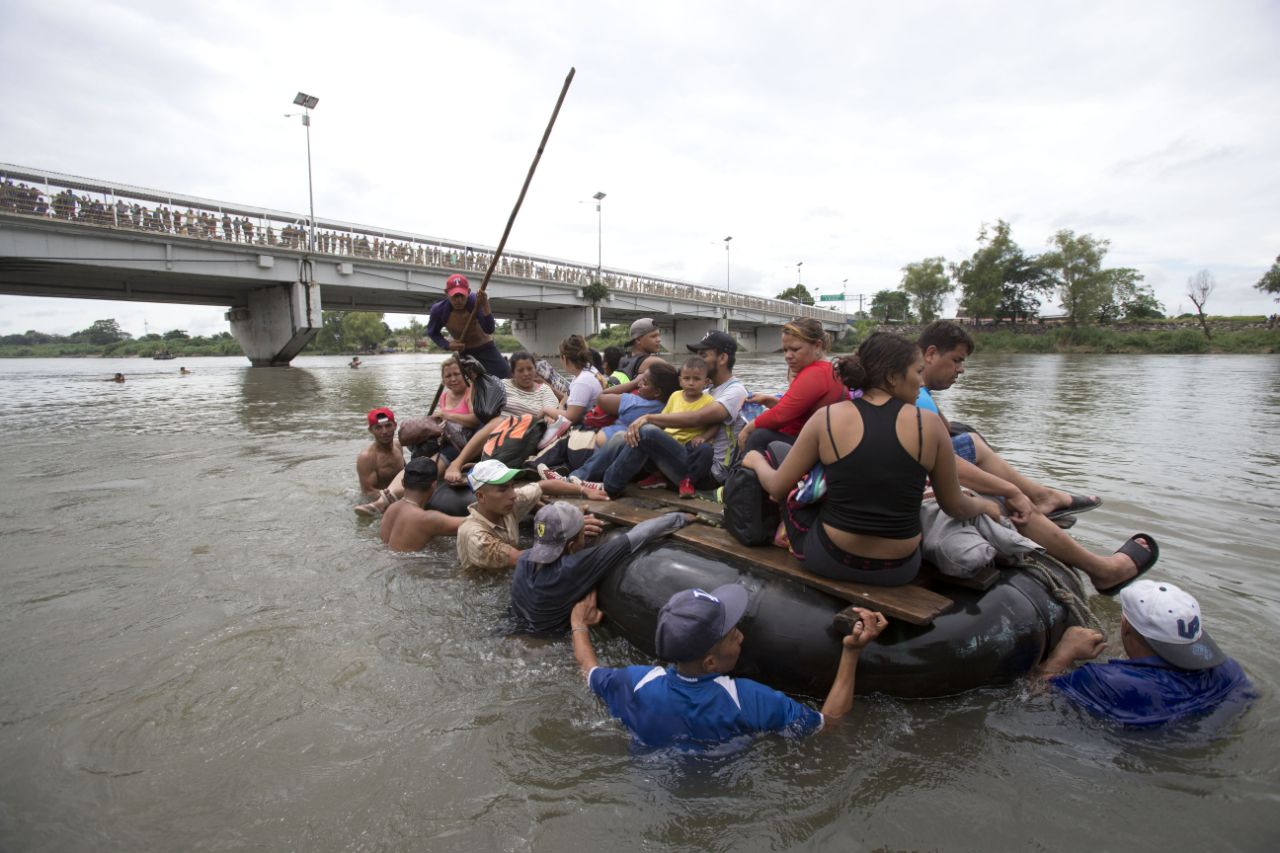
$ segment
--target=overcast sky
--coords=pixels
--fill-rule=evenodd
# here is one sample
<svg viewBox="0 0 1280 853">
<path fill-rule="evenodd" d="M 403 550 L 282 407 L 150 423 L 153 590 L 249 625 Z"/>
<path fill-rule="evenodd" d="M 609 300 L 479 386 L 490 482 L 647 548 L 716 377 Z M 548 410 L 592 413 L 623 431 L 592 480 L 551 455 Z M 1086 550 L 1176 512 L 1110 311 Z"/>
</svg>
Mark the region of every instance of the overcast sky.
<svg viewBox="0 0 1280 853">
<path fill-rule="evenodd" d="M 723 287 L 726 271 L 723 237 L 732 235 L 732 290 L 772 296 L 798 279 L 822 292 L 870 293 L 897 285 L 904 264 L 938 254 L 953 262 L 973 253 L 981 224 L 1004 217 L 1027 252 L 1042 252 L 1054 231 L 1065 227 L 1112 241 L 1106 264 L 1139 268 L 1169 311 L 1190 310 L 1185 279 L 1204 267 L 1219 281 L 1210 313 L 1265 313 L 1277 306 L 1252 287 L 1280 251 L 1280 2 L 1125 2 L 807 3 L 789 2 L 234 2 L 6 0 L 0 15 L 0 72 L 7 84 L 0 120 L 0 161 L 290 212 L 307 210 L 305 136 L 297 118 L 284 118 L 298 89 L 320 97 L 312 125 L 316 216 L 490 245 L 496 245 L 568 68 L 578 72 L 508 245 L 509 249 L 595 263 L 597 221 L 591 194 L 602 190 L 604 265 Z M 0 297 L 0 334 L 34 329 L 65 334 L 111 316 L 129 331 L 183 328 L 195 334 L 225 330 L 221 308 Z"/>
</svg>

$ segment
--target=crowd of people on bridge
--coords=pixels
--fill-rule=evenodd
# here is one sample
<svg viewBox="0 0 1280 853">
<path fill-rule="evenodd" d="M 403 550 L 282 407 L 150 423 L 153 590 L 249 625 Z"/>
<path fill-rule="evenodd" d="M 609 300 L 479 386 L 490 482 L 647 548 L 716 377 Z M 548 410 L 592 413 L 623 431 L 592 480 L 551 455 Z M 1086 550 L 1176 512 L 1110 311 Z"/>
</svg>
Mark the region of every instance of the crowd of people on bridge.
<svg viewBox="0 0 1280 853">
<path fill-rule="evenodd" d="M 601 539 L 602 523 L 570 499 L 619 500 L 632 488 L 667 487 L 683 499 L 726 500 L 724 484 L 735 471 L 749 471 L 783 511 L 776 544 L 788 548 L 804 571 L 834 580 L 889 587 L 912 583 L 921 567 L 921 508 L 930 500 L 958 521 L 983 517 L 1012 527 L 1091 579 L 1098 593 L 1121 598 L 1121 640 L 1129 658 L 1072 668 L 1104 651 L 1103 634 L 1073 626 L 1033 674 L 1037 680 L 1101 717 L 1133 725 L 1163 724 L 1250 694 L 1248 679 L 1205 633 L 1195 598 L 1169 583 L 1144 578 L 1160 556 L 1154 537 L 1137 533 L 1111 554 L 1089 552 L 1057 523 L 1101 505 L 1101 497 L 1070 494 L 1022 475 L 977 434 L 949 424 L 932 397 L 962 375 L 974 341 L 958 324 L 942 321 L 926 327 L 917 341 L 877 332 L 854 355 L 831 361 L 822 324 L 803 317 L 785 325 L 780 336 L 790 382 L 780 393 L 750 392 L 734 373 L 738 343 L 717 329 L 687 347 L 689 357 L 667 360 L 659 326 L 647 317 L 632 323 L 628 348 L 596 353 L 578 333 L 561 341 L 557 365 L 518 351 L 499 367 L 492 352 L 487 302 L 459 275 L 451 279 L 435 330 L 462 359 L 445 362 L 435 438 L 407 437 L 389 408 L 368 413 L 373 442 L 357 460 L 365 514 L 384 513 L 379 536 L 394 550 L 418 550 L 436 536 L 454 536 L 461 571 L 511 572 L 510 614 L 514 631 L 572 638 L 574 654 L 590 687 L 643 746 L 699 749 L 759 731 L 804 736 L 845 715 L 852 706 L 859 655 L 889 624 L 882 613 L 857 608 L 830 693 L 819 711 L 748 679 L 731 679 L 741 646 L 747 592 L 737 585 L 677 592 L 658 615 L 654 647 L 669 666 L 600 667 L 590 633 L 603 618 L 593 588 L 641 546 L 699 520 L 691 511 L 660 514 L 613 538 Z M 500 411 L 481 411 L 492 405 L 468 355 L 500 379 L 506 398 Z M 533 545 L 521 548 L 519 523 L 533 518 Z M 440 510 L 461 499 L 465 515 Z"/>
<path fill-rule="evenodd" d="M 265 215 L 140 199 L 129 200 L 108 194 L 63 187 L 54 193 L 5 176 L 0 177 L 0 211 L 112 228 L 121 228 L 219 242 L 310 251 L 306 218 L 287 220 Z M 598 279 L 611 290 L 669 298 L 720 304 L 742 309 L 768 311 L 816 317 L 818 309 L 724 290 L 536 258 L 502 255 L 495 274 L 583 288 Z M 488 269 L 493 257 L 488 251 L 418 238 L 410 239 L 353 229 L 341 230 L 320 226 L 314 229 L 314 251 L 325 255 L 482 272 Z"/>
</svg>

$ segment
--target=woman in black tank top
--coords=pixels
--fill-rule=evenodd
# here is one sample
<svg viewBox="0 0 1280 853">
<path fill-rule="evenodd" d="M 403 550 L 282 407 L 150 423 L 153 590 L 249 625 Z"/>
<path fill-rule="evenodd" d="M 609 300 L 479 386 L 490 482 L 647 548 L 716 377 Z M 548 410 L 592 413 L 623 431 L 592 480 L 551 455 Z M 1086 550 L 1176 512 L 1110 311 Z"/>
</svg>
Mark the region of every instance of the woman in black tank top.
<svg viewBox="0 0 1280 853">
<path fill-rule="evenodd" d="M 855 355 L 837 362 L 834 368 L 846 387 L 863 392 L 860 398 L 822 408 L 809 419 L 783 463 L 775 470 L 760 453 L 748 453 L 742 464 L 753 469 L 775 501 L 783 504 L 798 480 L 820 460 L 824 465 L 828 494 L 807 531 L 793 536 L 792 545 L 810 571 L 830 578 L 882 585 L 898 585 L 910 582 L 919 570 L 920 510 L 927 472 L 942 509 L 954 518 L 967 519 L 984 512 L 998 520 L 1000 510 L 996 503 L 962 493 L 956 476 L 954 452 L 945 428 L 936 413 L 920 411 L 913 405 L 921 385 L 923 358 L 917 346 L 901 336 L 878 333 L 867 339 Z"/>
</svg>

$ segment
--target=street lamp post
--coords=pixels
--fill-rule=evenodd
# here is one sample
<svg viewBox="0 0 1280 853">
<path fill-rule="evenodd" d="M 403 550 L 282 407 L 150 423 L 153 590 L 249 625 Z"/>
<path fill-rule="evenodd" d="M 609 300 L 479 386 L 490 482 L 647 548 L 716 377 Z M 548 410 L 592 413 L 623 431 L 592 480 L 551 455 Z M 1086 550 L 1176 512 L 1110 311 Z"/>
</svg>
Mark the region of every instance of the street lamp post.
<svg viewBox="0 0 1280 853">
<path fill-rule="evenodd" d="M 598 243 L 597 274 L 595 283 L 602 283 L 602 200 L 606 197 L 606 193 L 598 191 L 592 197 L 596 202 L 598 225 Z M 593 300 L 593 328 L 596 333 L 600 328 L 600 310 L 598 302 Z"/>
<path fill-rule="evenodd" d="M 315 231 L 314 198 L 312 176 L 312 165 L 310 139 L 310 120 L 309 113 L 318 103 L 318 98 L 299 91 L 293 101 L 294 105 L 303 106 L 302 123 L 306 130 L 308 181 L 310 216 L 308 234 L 308 251 L 314 254 L 315 246 Z"/>
<path fill-rule="evenodd" d="M 803 261 L 796 263 L 797 269 L 797 283 L 800 284 L 802 283 L 801 272 L 801 268 L 803 264 Z"/>
<path fill-rule="evenodd" d="M 598 252 L 597 275 L 597 281 L 602 280 L 602 200 L 606 197 L 606 193 L 602 192 L 597 192 L 592 196 L 596 203 L 596 208 L 598 216 Z"/>
<path fill-rule="evenodd" d="M 730 292 L 730 243 L 734 237 L 730 236 L 726 236 L 723 241 L 726 249 L 726 304 L 727 302 L 727 298 Z"/>
</svg>

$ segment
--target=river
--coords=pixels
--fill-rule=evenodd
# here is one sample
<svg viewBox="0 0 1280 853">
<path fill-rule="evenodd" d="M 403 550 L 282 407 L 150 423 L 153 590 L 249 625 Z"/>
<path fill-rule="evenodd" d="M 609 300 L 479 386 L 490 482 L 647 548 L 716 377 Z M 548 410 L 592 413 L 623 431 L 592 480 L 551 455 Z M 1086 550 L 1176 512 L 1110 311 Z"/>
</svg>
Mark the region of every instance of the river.
<svg viewBox="0 0 1280 853">
<path fill-rule="evenodd" d="M 386 403 L 402 415 L 424 411 L 437 385 L 439 356 L 372 356 L 356 371 L 341 357 L 299 357 L 291 369 L 250 369 L 241 357 L 152 361 L 95 359 L 7 360 L 0 364 L 0 470 L 9 486 L 0 501 L 0 849 L 7 851 L 348 850 L 874 850 L 1276 849 L 1280 844 L 1280 725 L 1275 700 L 1280 616 L 1280 356 L 978 355 L 956 387 L 938 397 L 944 411 L 981 429 L 1012 463 L 1055 484 L 1106 497 L 1072 532 L 1090 548 L 1111 551 L 1134 531 L 1153 534 L 1163 550 L 1156 572 L 1198 595 L 1209 631 L 1254 679 L 1260 697 L 1245 714 L 1219 725 L 1193 724 L 1160 733 L 1113 730 L 1022 684 L 923 702 L 864 695 L 838 730 L 801 742 L 767 738 L 728 758 L 632 756 L 627 738 L 582 684 L 567 644 L 529 645 L 494 633 L 508 596 L 505 581 L 458 577 L 451 539 L 410 557 L 387 553 L 371 524 L 355 518 L 354 456 L 367 442 L 364 411 Z M 744 358 L 737 372 L 755 386 L 777 385 L 784 372 L 780 357 Z M 1091 602 L 1118 650 L 1118 603 L 1096 597 Z M 598 642 L 606 663 L 644 662 L 625 642 Z M 129 377 L 124 385 L 98 381 L 118 371 Z"/>
</svg>

